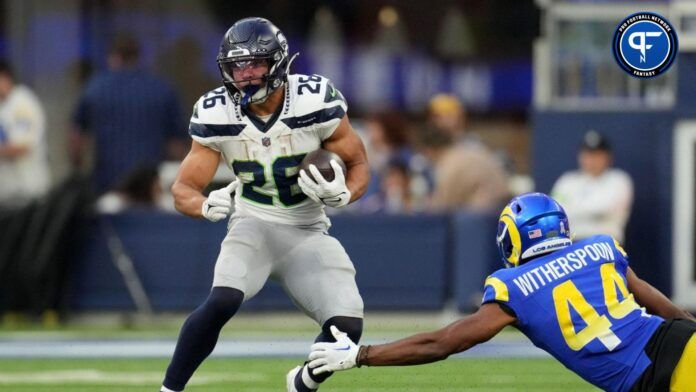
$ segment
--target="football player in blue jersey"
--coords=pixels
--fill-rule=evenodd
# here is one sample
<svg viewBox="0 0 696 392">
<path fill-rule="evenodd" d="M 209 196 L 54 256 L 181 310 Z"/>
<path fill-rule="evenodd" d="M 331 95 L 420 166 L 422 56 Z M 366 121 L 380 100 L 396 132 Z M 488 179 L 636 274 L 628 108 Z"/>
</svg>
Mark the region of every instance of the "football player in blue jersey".
<svg viewBox="0 0 696 392">
<path fill-rule="evenodd" d="M 500 215 L 497 237 L 497 244 L 506 267 L 490 275 L 485 282 L 483 304 L 477 312 L 434 332 L 418 334 L 392 343 L 370 346 L 358 346 L 337 328 L 330 327 L 337 341 L 333 343 L 317 343 L 313 345 L 309 365 L 317 373 L 367 366 L 412 365 L 438 361 L 490 339 L 508 325 L 516 327 L 538 347 L 546 351 L 572 371 L 594 385 L 608 391 L 696 391 L 696 322 L 692 315 L 678 307 L 656 289 L 636 276 L 628 265 L 628 257 L 619 244 L 610 236 L 598 235 L 572 244 L 568 219 L 562 207 L 553 199 L 543 193 L 530 193 L 513 198 Z"/>
<path fill-rule="evenodd" d="M 341 208 L 362 196 L 369 182 L 369 170 L 363 143 L 350 124 L 344 97 L 327 78 L 317 75 L 291 74 L 289 70 L 292 60 L 284 34 L 267 19 L 253 17 L 239 20 L 224 35 L 216 58 L 224 85 L 202 96 L 194 107 L 189 127 L 192 143 L 190 151 L 182 163 L 172 190 L 177 210 L 185 215 L 217 222 L 232 215 L 216 262 L 211 292 L 208 297 L 187 319 L 183 326 L 161 389 L 166 392 L 183 390 L 196 369 L 213 350 L 221 330 L 243 304 L 257 294 L 270 278 L 278 282 L 296 305 L 315 321 L 321 330 L 315 341 L 334 341 L 328 326 L 337 325 L 356 341 L 361 337 L 363 321 L 363 302 L 355 280 L 355 268 L 347 253 L 337 239 L 327 234 L 330 223 L 324 207 Z M 286 374 L 286 391 L 291 392 L 314 392 L 330 374 L 316 375 L 303 363 Z M 330 161 L 335 173 L 332 181 L 326 180 L 314 165 L 309 166 L 310 175 L 299 167 L 306 154 L 319 148 L 332 151 L 345 162 L 345 174 L 336 161 Z M 203 193 L 223 161 L 238 178 L 226 187 L 210 192 L 207 198 Z"/>
</svg>

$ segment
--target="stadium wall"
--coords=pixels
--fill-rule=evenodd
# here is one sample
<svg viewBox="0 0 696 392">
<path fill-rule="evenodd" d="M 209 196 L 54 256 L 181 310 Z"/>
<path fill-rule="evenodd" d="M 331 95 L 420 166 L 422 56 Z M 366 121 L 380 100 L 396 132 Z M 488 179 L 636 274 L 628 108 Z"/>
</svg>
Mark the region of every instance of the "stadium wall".
<svg viewBox="0 0 696 392">
<path fill-rule="evenodd" d="M 532 172 L 538 191 L 549 192 L 555 180 L 565 171 L 577 168 L 576 156 L 584 133 L 592 128 L 609 137 L 614 153 L 614 165 L 628 172 L 634 182 L 634 202 L 626 233 L 626 248 L 632 268 L 656 287 L 668 295 L 672 293 L 672 181 L 673 131 L 676 114 L 672 111 L 591 112 L 573 111 L 539 111 L 533 112 L 532 159 Z"/>
<path fill-rule="evenodd" d="M 357 281 L 367 309 L 400 310 L 416 310 L 441 309 L 453 299 L 461 310 L 469 310 L 478 304 L 483 281 L 488 273 L 499 267 L 495 245 L 496 216 L 464 212 L 453 216 L 437 215 L 407 216 L 374 215 L 366 216 L 338 216 L 332 218 L 331 234 L 339 239 L 355 264 Z M 70 308 L 76 310 L 133 310 L 135 306 L 122 275 L 113 260 L 125 254 L 132 264 L 155 311 L 189 310 L 200 304 L 209 291 L 218 250 L 226 229 L 225 224 L 194 220 L 178 215 L 149 211 L 132 211 L 122 214 L 92 218 L 82 226 L 81 240 L 76 243 L 69 300 Z M 271 282 L 255 297 L 245 304 L 245 310 L 273 310 L 294 308 L 279 285 Z M 122 255 L 113 252 L 113 236 L 122 244 Z"/>
</svg>

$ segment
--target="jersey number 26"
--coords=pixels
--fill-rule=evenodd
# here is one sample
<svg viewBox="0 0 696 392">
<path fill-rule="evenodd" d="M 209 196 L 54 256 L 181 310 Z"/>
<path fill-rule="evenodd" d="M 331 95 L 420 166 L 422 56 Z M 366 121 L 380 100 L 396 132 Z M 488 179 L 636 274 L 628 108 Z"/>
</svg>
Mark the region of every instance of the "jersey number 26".
<svg viewBox="0 0 696 392">
<path fill-rule="evenodd" d="M 273 201 L 276 196 L 281 206 L 290 207 L 300 203 L 308 197 L 302 192 L 297 184 L 297 180 L 300 163 L 306 154 L 298 154 L 298 155 L 279 157 L 272 163 L 271 167 L 273 184 L 277 190 L 276 195 L 267 194 L 261 191 L 267 183 L 266 172 L 264 167 L 259 161 L 234 161 L 232 165 L 234 171 L 237 176 L 241 178 L 248 177 L 251 181 L 244 181 L 241 196 L 248 200 L 259 204 L 268 205 L 278 205 Z"/>
</svg>

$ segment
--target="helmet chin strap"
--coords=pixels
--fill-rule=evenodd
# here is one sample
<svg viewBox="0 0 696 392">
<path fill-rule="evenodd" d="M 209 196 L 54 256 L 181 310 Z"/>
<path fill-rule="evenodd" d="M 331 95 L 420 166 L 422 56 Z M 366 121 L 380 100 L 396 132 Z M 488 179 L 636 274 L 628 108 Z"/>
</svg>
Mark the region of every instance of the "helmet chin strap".
<svg viewBox="0 0 696 392">
<path fill-rule="evenodd" d="M 265 101 L 265 100 L 269 94 L 266 94 L 266 97 L 262 96 L 262 90 L 261 85 L 250 85 L 244 87 L 243 90 L 242 97 L 240 103 L 243 106 L 245 106 L 252 102 L 254 103 L 261 102 Z"/>
</svg>

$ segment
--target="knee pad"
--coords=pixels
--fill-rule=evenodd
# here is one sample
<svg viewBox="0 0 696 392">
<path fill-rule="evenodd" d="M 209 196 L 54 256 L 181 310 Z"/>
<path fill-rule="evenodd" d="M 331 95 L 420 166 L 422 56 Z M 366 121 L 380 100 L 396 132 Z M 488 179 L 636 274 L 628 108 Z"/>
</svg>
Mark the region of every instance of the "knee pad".
<svg viewBox="0 0 696 392">
<path fill-rule="evenodd" d="M 346 333 L 353 342 L 358 343 L 361 337 L 363 328 L 363 319 L 361 318 L 341 316 L 335 316 L 325 322 L 322 327 L 322 332 L 314 342 L 333 342 L 335 340 L 330 330 L 330 326 L 335 326 L 341 331 Z"/>
</svg>

